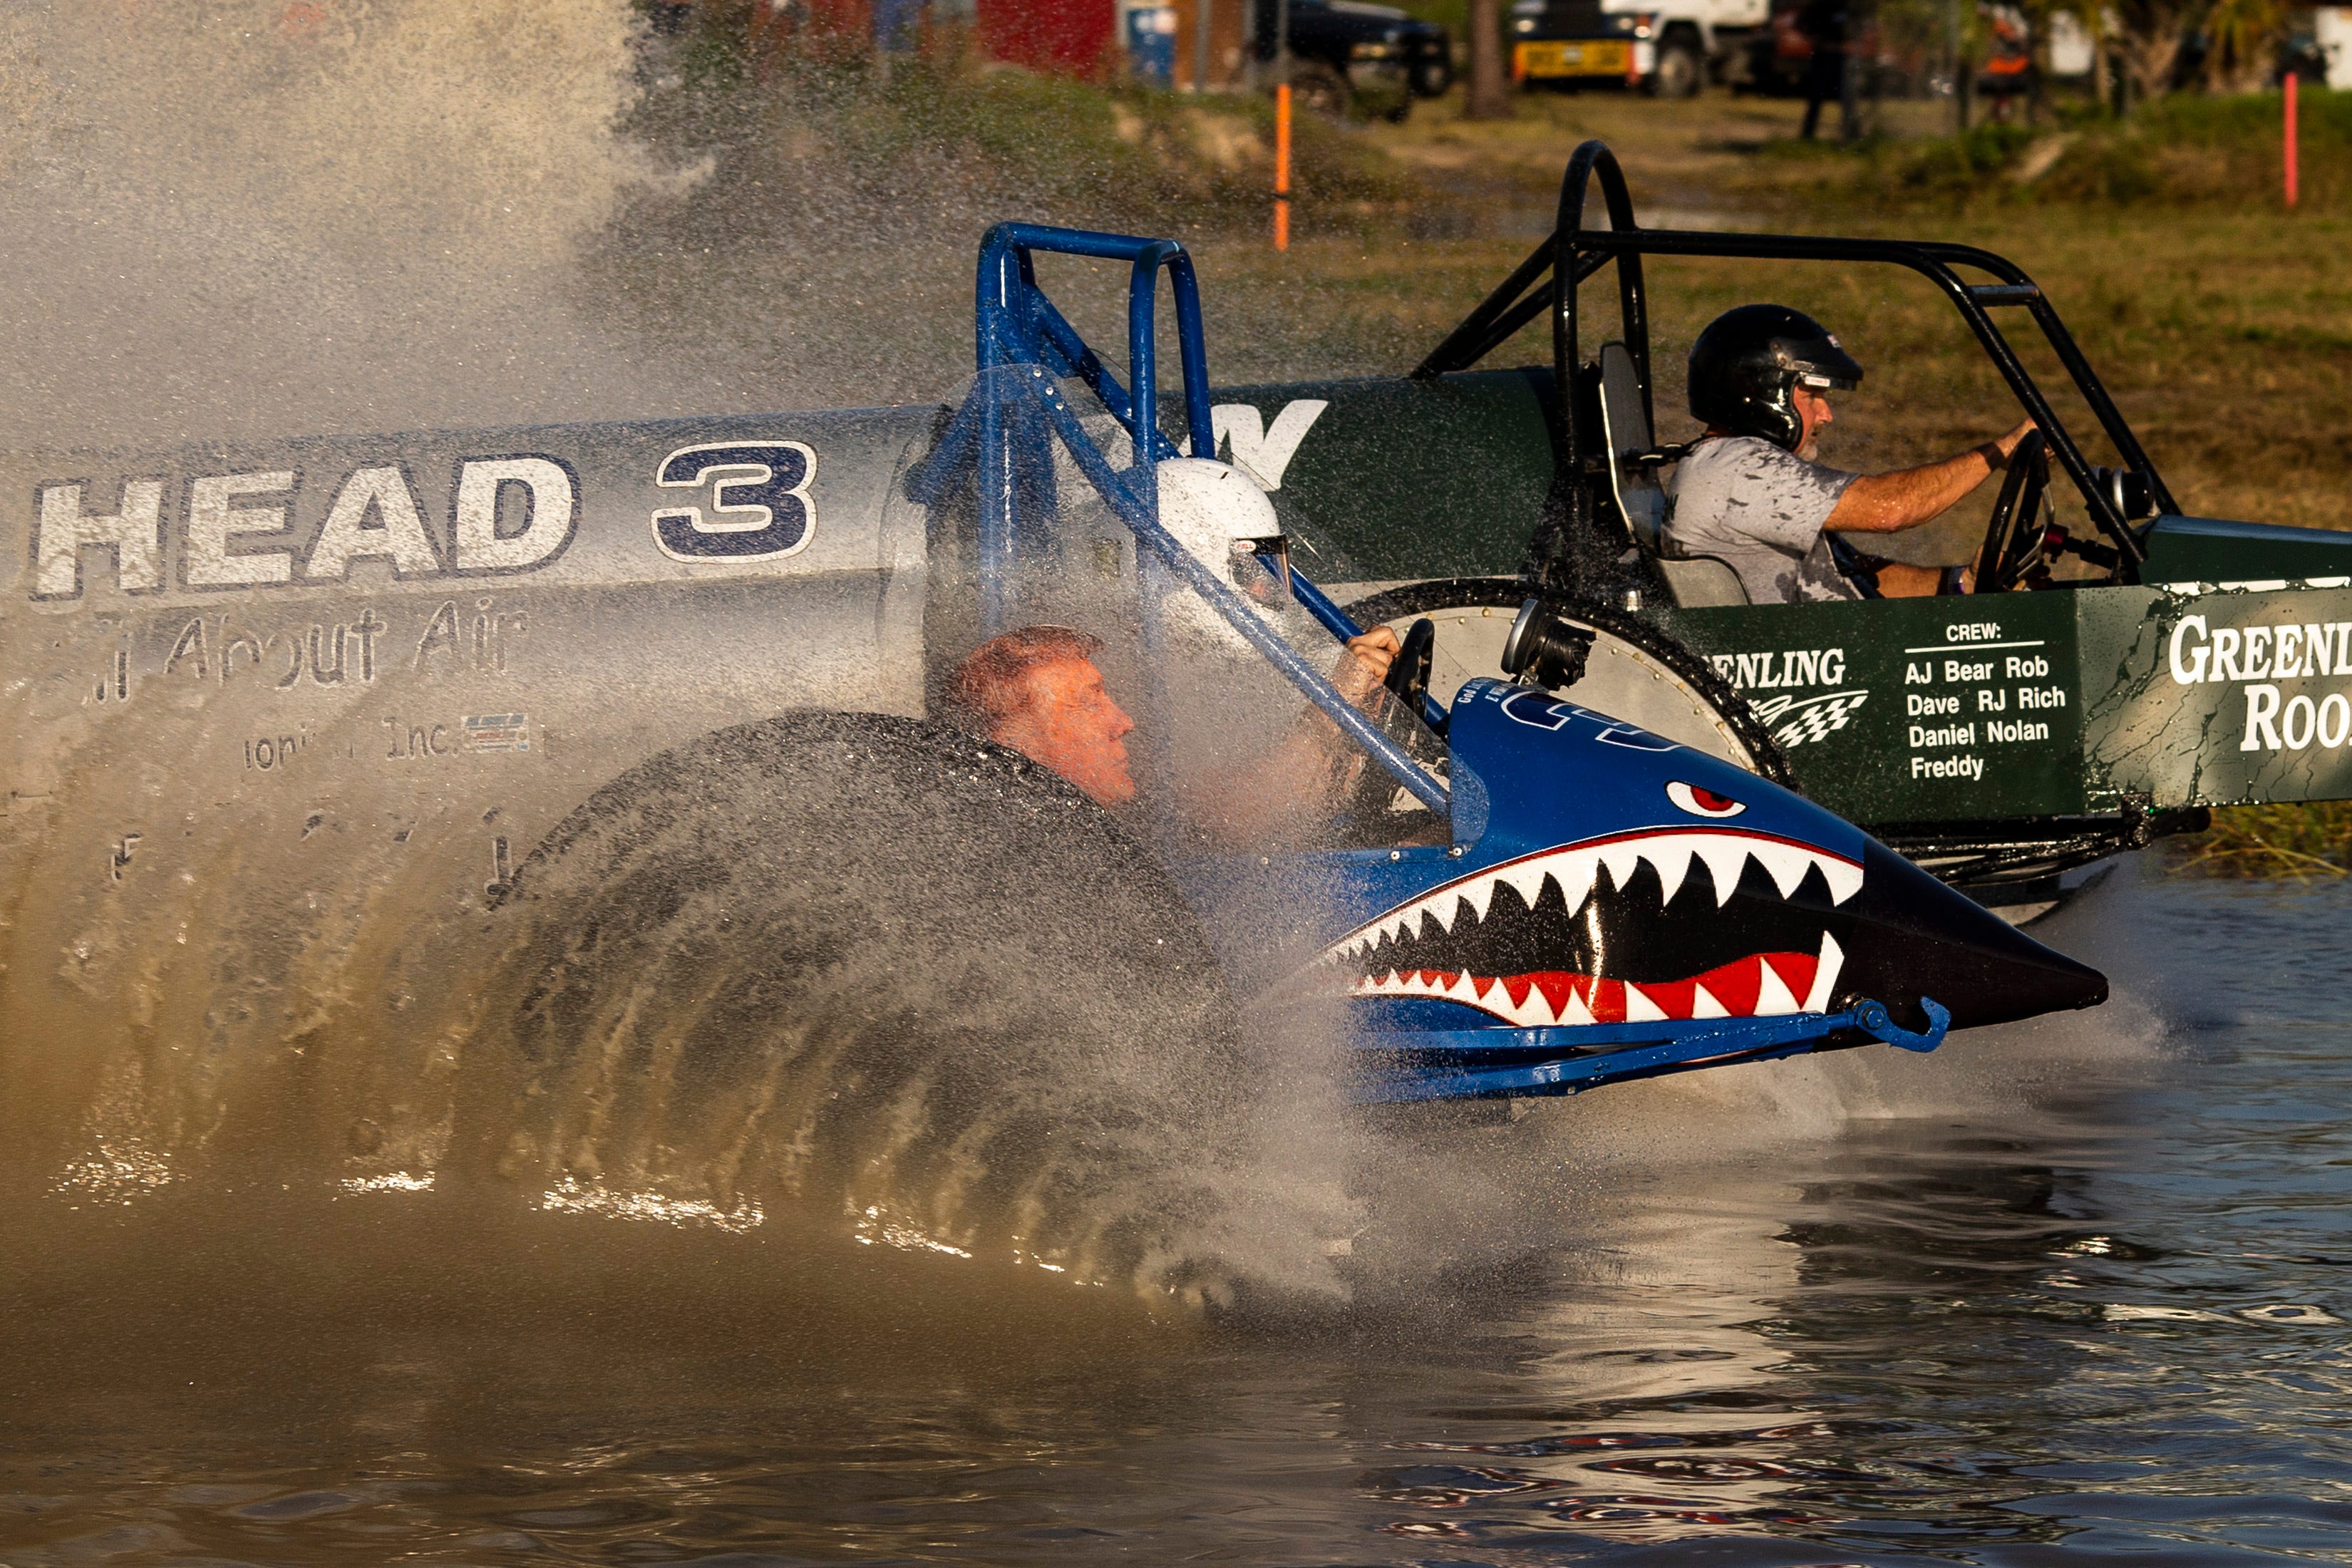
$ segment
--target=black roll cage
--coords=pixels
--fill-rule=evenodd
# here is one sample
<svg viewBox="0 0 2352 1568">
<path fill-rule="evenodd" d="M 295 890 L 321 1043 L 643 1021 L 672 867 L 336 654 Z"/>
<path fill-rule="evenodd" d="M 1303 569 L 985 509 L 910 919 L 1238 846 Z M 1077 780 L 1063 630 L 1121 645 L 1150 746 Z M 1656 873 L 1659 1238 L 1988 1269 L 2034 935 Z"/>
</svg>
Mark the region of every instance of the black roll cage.
<svg viewBox="0 0 2352 1568">
<path fill-rule="evenodd" d="M 1417 381 L 1471 368 L 1549 308 L 1552 315 L 1555 440 L 1567 517 L 1578 538 L 1591 538 L 1595 501 L 1588 475 L 1609 460 L 1597 429 L 1598 416 L 1580 395 L 1580 287 L 1612 261 L 1616 264 L 1622 338 L 1636 369 L 1643 416 L 1654 430 L 1650 350 L 1642 259 L 1647 255 L 1887 263 L 1906 267 L 1928 279 L 1949 299 L 2083 497 L 2091 521 L 2119 552 L 2119 580 L 2135 583 L 2147 551 L 1990 313 L 1993 308 L 2026 308 L 2126 467 L 2144 476 L 2159 513 L 2179 510 L 2159 474 L 2042 289 L 2021 268 L 1997 254 L 1969 246 L 1936 242 L 1642 228 L 1637 225 L 1621 165 L 1606 143 L 1592 139 L 1577 147 L 1564 173 L 1555 229 L 1412 373 Z M 1585 227 L 1588 190 L 1597 175 L 1610 227 Z M 1971 285 L 1958 274 L 1958 267 L 1991 275 L 1997 282 Z"/>
</svg>

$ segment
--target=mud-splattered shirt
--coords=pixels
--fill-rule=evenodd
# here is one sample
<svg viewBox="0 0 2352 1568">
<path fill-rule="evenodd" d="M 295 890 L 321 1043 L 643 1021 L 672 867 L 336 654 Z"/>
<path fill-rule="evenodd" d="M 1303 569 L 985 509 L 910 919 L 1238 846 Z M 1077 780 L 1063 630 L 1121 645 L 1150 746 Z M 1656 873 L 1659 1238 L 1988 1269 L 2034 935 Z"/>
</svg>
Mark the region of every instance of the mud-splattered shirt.
<svg viewBox="0 0 2352 1568">
<path fill-rule="evenodd" d="M 1835 568 L 1822 528 L 1855 474 L 1806 460 L 1765 439 L 1747 436 L 1706 438 L 1679 461 L 1670 489 L 1675 505 L 1665 535 L 1673 547 L 1686 554 L 1715 557 L 1733 567 L 1752 604 L 1861 599 L 1862 591 Z"/>
</svg>

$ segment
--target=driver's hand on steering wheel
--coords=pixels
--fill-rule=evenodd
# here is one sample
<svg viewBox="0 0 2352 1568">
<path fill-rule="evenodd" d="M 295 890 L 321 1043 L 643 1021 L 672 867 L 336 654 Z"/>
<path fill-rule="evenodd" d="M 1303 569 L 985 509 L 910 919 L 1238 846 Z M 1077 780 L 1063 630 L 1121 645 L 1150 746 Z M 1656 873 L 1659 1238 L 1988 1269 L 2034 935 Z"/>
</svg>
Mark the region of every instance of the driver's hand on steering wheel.
<svg viewBox="0 0 2352 1568">
<path fill-rule="evenodd" d="M 1397 632 L 1383 624 L 1349 640 L 1332 675 L 1333 685 L 1351 704 L 1361 705 L 1372 693 L 1381 689 L 1402 646 Z"/>
</svg>

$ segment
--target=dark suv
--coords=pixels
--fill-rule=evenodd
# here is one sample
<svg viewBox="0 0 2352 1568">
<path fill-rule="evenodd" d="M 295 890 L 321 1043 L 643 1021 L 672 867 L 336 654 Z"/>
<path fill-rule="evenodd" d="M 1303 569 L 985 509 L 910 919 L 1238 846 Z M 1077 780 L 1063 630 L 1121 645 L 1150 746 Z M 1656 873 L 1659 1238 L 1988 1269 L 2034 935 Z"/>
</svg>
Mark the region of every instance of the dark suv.
<svg viewBox="0 0 2352 1568">
<path fill-rule="evenodd" d="M 1441 96 L 1454 80 L 1452 41 L 1444 26 L 1413 18 L 1396 7 L 1349 0 L 1287 0 L 1287 27 L 1293 89 L 1301 104 L 1338 116 L 1354 109 L 1402 121 L 1409 113 L 1412 99 Z M 1255 9 L 1259 23 L 1258 54 L 1263 60 L 1274 55 L 1275 0 L 1258 0 Z"/>
</svg>

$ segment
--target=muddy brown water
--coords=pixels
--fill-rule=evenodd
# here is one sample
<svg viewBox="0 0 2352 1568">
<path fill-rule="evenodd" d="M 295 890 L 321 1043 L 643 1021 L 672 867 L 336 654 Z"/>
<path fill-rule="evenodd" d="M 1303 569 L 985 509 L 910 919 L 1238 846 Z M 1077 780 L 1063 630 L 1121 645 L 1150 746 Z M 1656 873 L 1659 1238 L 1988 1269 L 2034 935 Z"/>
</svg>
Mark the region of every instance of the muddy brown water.
<svg viewBox="0 0 2352 1568">
<path fill-rule="evenodd" d="M 681 1216 L 481 1209 L 447 1192 L 343 1192 L 299 1178 L 93 1206 L 57 1193 L 8 1215 L 0 1289 L 0 1564 L 974 1562 L 2038 1563 L 2095 1554 L 2138 1563 L 2339 1559 L 2352 1550 L 2347 1112 L 2352 1097 L 2336 980 L 2352 893 L 2130 879 L 2061 915 L 2060 940 L 2115 964 L 2127 994 L 2101 1015 L 1951 1041 L 1937 1058 L 1775 1064 L 1601 1093 L 1508 1121 L 1334 1122 L 1326 1134 L 1346 1156 L 1350 1246 L 1324 1286 L 1236 1284 L 1232 1306 L 1196 1311 L 815 1213 L 730 1232 Z"/>
</svg>

